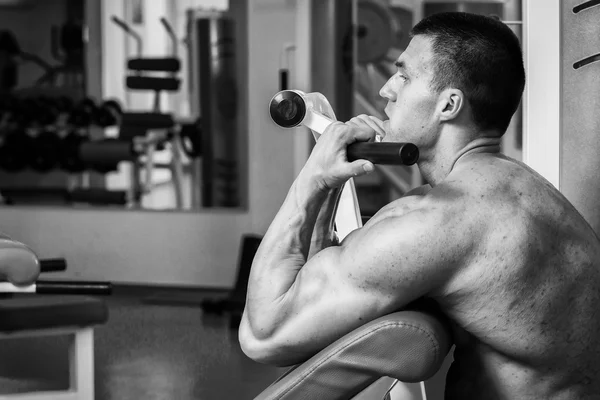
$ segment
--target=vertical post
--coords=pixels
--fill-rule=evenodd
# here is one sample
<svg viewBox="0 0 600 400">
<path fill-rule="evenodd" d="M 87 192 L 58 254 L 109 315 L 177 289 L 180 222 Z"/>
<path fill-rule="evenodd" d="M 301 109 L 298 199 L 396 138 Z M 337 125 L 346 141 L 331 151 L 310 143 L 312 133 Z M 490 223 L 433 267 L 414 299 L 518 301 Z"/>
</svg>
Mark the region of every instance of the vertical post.
<svg viewBox="0 0 600 400">
<path fill-rule="evenodd" d="M 527 77 L 523 106 L 524 114 L 524 128 L 523 161 L 551 182 L 555 187 L 560 188 L 560 161 L 561 117 L 560 109 L 561 91 L 561 6 L 559 0 L 528 0 L 523 2 L 523 13 L 524 17 L 523 30 L 523 44 L 525 68 Z"/>
<path fill-rule="evenodd" d="M 87 0 L 84 5 L 85 25 L 84 37 L 85 43 L 85 91 L 87 96 L 99 99 L 103 98 L 102 41 L 103 38 L 102 19 L 98 17 L 102 11 L 103 2 L 92 0 Z"/>
<path fill-rule="evenodd" d="M 354 70 L 356 63 L 356 48 L 354 27 L 355 25 L 356 1 L 337 0 L 325 1 L 314 0 L 312 4 L 311 11 L 312 29 L 311 50 L 312 91 L 321 92 L 329 101 L 338 119 L 342 121 L 348 120 L 353 117 L 354 91 Z"/>
<path fill-rule="evenodd" d="M 70 384 L 71 390 L 75 392 L 80 399 L 94 399 L 94 342 L 93 327 L 87 327 L 75 331 L 73 340 L 70 344 L 69 352 L 70 374 Z"/>
<path fill-rule="evenodd" d="M 292 79 L 291 88 L 296 88 L 310 93 L 312 85 L 311 68 L 312 63 L 311 50 L 311 39 L 313 34 L 311 17 L 312 13 L 312 1 L 300 1 L 296 3 L 296 48 L 294 62 L 294 68 L 291 69 Z M 308 157 L 310 150 L 310 141 L 313 140 L 309 131 L 305 126 L 294 128 L 293 138 L 294 144 L 294 176 L 297 176 L 302 169 Z"/>
</svg>

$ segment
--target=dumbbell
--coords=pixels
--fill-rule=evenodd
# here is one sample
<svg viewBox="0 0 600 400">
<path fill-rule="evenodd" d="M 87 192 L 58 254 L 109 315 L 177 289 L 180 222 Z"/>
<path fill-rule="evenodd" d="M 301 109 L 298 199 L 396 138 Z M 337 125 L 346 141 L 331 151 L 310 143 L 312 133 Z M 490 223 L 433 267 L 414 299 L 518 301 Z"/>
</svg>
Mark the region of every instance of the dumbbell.
<svg viewBox="0 0 600 400">
<path fill-rule="evenodd" d="M 56 120 L 59 113 L 48 99 L 44 97 L 36 98 L 33 97 L 29 98 L 25 98 L 19 103 L 21 118 L 27 126 L 36 124 L 43 126 L 53 124 Z"/>
<path fill-rule="evenodd" d="M 24 128 L 30 125 L 31 121 L 30 120 L 31 115 L 30 114 L 22 100 L 16 97 L 9 97 L 5 99 L 3 107 L 5 117 L 7 114 L 7 121 L 9 124 L 16 125 L 20 127 Z"/>
<path fill-rule="evenodd" d="M 42 96 L 36 99 L 37 110 L 37 114 L 36 119 L 39 124 L 43 126 L 52 125 L 56 124 L 58 118 L 61 112 L 54 98 L 46 97 L 47 96 Z"/>
<path fill-rule="evenodd" d="M 0 169 L 10 172 L 18 172 L 23 170 L 29 166 L 31 158 L 32 139 L 22 128 L 8 133 L 2 138 L 2 144 L 0 147 Z"/>
<path fill-rule="evenodd" d="M 107 100 L 102 103 L 98 108 L 97 106 L 94 116 L 94 123 L 99 126 L 104 127 L 114 126 L 118 124 L 119 119 L 122 114 L 122 108 L 120 104 L 115 100 Z"/>
<path fill-rule="evenodd" d="M 51 131 L 43 131 L 36 137 L 31 139 L 30 156 L 29 164 L 32 169 L 39 172 L 46 172 L 58 167 L 59 165 L 59 160 L 63 153 L 61 149 L 63 142 L 55 132 Z"/>
<path fill-rule="evenodd" d="M 4 119 L 5 116 L 11 114 L 12 111 L 14 107 L 15 98 L 9 95 L 5 95 L 0 97 L 0 119 Z"/>
<path fill-rule="evenodd" d="M 89 126 L 93 123 L 95 115 L 97 111 L 97 106 L 93 99 L 87 98 L 81 101 L 71 109 L 68 120 L 68 123 L 77 127 L 85 127 Z"/>
<path fill-rule="evenodd" d="M 83 172 L 86 167 L 85 163 L 81 159 L 79 151 L 82 143 L 88 139 L 80 134 L 76 131 L 71 131 L 62 139 L 62 143 L 60 147 L 59 164 L 60 168 L 68 172 L 75 173 Z"/>
<path fill-rule="evenodd" d="M 66 96 L 60 96 L 53 99 L 55 105 L 57 109 L 60 113 L 70 113 L 74 106 L 74 103 L 72 99 Z"/>
</svg>

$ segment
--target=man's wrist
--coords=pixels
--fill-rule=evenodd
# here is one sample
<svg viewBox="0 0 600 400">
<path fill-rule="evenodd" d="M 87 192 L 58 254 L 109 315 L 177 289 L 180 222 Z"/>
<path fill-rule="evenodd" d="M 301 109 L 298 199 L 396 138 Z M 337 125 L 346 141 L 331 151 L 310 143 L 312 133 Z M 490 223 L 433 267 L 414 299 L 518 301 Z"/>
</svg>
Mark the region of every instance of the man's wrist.
<svg viewBox="0 0 600 400">
<path fill-rule="evenodd" d="M 299 174 L 296 180 L 295 184 L 297 189 L 302 193 L 304 193 L 310 197 L 322 198 L 326 196 L 330 193 L 332 189 L 328 188 L 318 177 L 318 175 L 311 171 L 307 169 L 302 169 Z"/>
</svg>

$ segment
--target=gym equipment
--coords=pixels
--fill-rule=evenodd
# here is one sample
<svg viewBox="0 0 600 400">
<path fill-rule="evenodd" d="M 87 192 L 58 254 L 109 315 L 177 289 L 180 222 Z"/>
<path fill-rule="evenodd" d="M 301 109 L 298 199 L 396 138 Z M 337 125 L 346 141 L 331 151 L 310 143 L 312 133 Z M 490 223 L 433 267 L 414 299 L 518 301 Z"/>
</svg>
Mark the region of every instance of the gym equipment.
<svg viewBox="0 0 600 400">
<path fill-rule="evenodd" d="M 173 44 L 173 56 L 164 58 L 142 58 L 143 46 L 142 39 L 127 23 L 115 16 L 112 16 L 112 21 L 129 35 L 133 37 L 137 43 L 137 58 L 129 59 L 127 65 L 129 69 L 135 71 L 135 74 L 126 77 L 126 87 L 133 90 L 151 90 L 155 91 L 155 111 L 160 105 L 160 91 L 179 91 L 181 80 L 174 75 L 180 70 L 180 61 L 177 57 L 178 42 L 175 34 L 172 28 L 165 18 L 161 18 L 160 21 L 171 40 Z M 171 76 L 164 77 L 141 75 L 145 71 L 157 72 L 168 72 Z"/>
<path fill-rule="evenodd" d="M 0 93 L 11 92 L 18 83 L 18 68 L 16 58 L 20 51 L 18 44 L 15 37 L 11 32 L 4 30 L 0 31 Z"/>
<path fill-rule="evenodd" d="M 201 302 L 201 307 L 204 313 L 221 315 L 226 312 L 229 313 L 230 325 L 230 329 L 237 329 L 239 326 L 246 299 L 247 288 L 252 262 L 263 236 L 248 234 L 244 234 L 241 240 L 241 249 L 239 254 L 237 278 L 235 286 L 227 298 L 221 299 L 206 299 Z"/>
<path fill-rule="evenodd" d="M 62 145 L 60 149 L 62 152 L 59 158 L 59 164 L 62 169 L 68 172 L 77 173 L 84 171 L 86 167 L 84 162 L 79 155 L 81 144 L 87 139 L 82 135 L 76 131 L 70 131 L 62 140 Z"/>
<path fill-rule="evenodd" d="M 107 138 L 109 139 L 91 140 L 83 141 L 79 147 L 79 157 L 88 169 L 93 169 L 102 172 L 106 172 L 116 170 L 119 163 L 125 161 L 133 161 L 137 159 L 137 155 L 134 149 L 133 141 L 125 141 L 114 138 Z"/>
<path fill-rule="evenodd" d="M 131 198 L 136 206 L 140 205 L 143 194 L 150 192 L 153 184 L 152 180 L 154 168 L 165 167 L 171 171 L 177 208 L 183 208 L 182 180 L 183 176 L 183 169 L 180 152 L 178 131 L 171 115 L 160 112 L 160 95 L 162 91 L 178 91 L 180 87 L 180 80 L 176 75 L 180 68 L 180 62 L 177 56 L 178 40 L 172 28 L 165 18 L 159 19 L 173 44 L 173 53 L 171 57 L 159 58 L 142 58 L 143 46 L 141 37 L 128 25 L 114 15 L 111 20 L 137 42 L 137 58 L 129 59 L 127 65 L 129 70 L 134 72 L 126 77 L 126 87 L 135 90 L 151 90 L 155 91 L 153 111 L 148 113 L 128 112 L 122 112 L 119 128 L 119 137 L 121 141 L 127 140 L 131 142 L 134 156 L 131 173 Z M 154 163 L 154 151 L 166 148 L 168 144 L 171 155 L 171 161 L 167 164 L 160 165 Z M 168 73 L 168 76 L 148 76 L 143 73 L 156 71 Z M 142 183 L 140 173 L 143 166 L 145 170 L 145 182 Z"/>
<path fill-rule="evenodd" d="M 0 397 L 7 400 L 14 399 L 62 400 L 83 399 L 94 399 L 94 327 L 105 323 L 108 319 L 108 309 L 105 303 L 101 299 L 85 296 L 18 295 L 12 298 L 0 298 L 0 340 L 18 338 L 45 337 L 63 335 L 69 339 L 69 363 L 70 377 L 69 388 L 57 390 L 40 392 L 10 394 L 4 394 Z"/>
<path fill-rule="evenodd" d="M 357 26 L 357 60 L 360 64 L 375 63 L 386 60 L 389 50 L 394 46 L 398 34 L 400 30 L 400 25 L 391 11 L 387 2 L 380 0 L 359 0 L 357 5 L 358 7 L 357 17 L 358 21 Z"/>
<path fill-rule="evenodd" d="M 79 281 L 38 280 L 35 283 L 22 287 L 6 282 L 0 282 L 0 293 L 26 293 L 49 294 L 56 294 L 69 295 L 73 294 L 96 295 L 106 295 L 111 294 L 112 289 L 110 283 L 106 283 Z"/>
<path fill-rule="evenodd" d="M 76 127 L 86 127 L 91 126 L 94 120 L 94 117 L 97 113 L 97 106 L 94 100 L 89 98 L 87 98 L 82 100 L 76 105 L 72 109 L 69 114 L 68 123 Z"/>
<path fill-rule="evenodd" d="M 141 71 L 149 71 L 168 72 L 175 73 L 180 71 L 181 66 L 180 59 L 173 57 L 169 57 L 165 58 L 139 58 L 129 59 L 127 65 L 128 69 L 132 70 Z"/>
<path fill-rule="evenodd" d="M 420 299 L 402 310 L 377 319 L 347 334 L 305 362 L 292 368 L 255 398 L 255 400 L 296 400 L 312 398 L 325 399 L 349 399 L 371 389 L 377 390 L 374 384 L 384 387 L 380 397 L 368 397 L 389 399 L 389 393 L 392 387 L 400 382 L 418 382 L 428 379 L 438 371 L 453 343 L 449 323 L 440 312 L 434 301 Z M 297 91 L 298 97 L 293 97 L 296 105 L 304 107 L 306 111 L 305 115 L 296 122 L 309 126 L 316 140 L 335 116 L 326 98 L 319 93 L 305 94 Z M 343 189 L 336 212 L 335 221 L 338 237 L 342 240 L 352 231 L 362 226 L 362 222 L 352 180 L 349 180 Z M 420 390 L 424 390 L 422 381 Z"/>
<path fill-rule="evenodd" d="M 336 119 L 333 110 L 325 97 L 320 92 L 306 93 L 296 90 L 285 90 L 274 95 L 269 104 L 269 110 L 272 120 L 278 125 L 284 128 L 291 128 L 301 124 L 307 126 L 313 134 L 316 141 L 323 131 Z M 336 219 L 336 225 L 340 239 L 356 228 L 362 226 L 362 218 L 359 211 L 357 195 L 352 177 L 344 186 L 339 203 Z M 391 160 L 395 163 L 409 165 L 416 163 L 419 155 L 417 147 L 410 144 L 395 144 Z M 360 143 L 352 144 L 355 150 L 353 154 L 361 156 L 366 144 Z M 368 144 L 370 150 L 375 146 L 381 146 L 382 150 L 387 147 L 385 143 Z M 389 162 L 390 158 L 386 157 L 381 159 L 377 156 L 378 161 Z"/>
<path fill-rule="evenodd" d="M 59 158 L 62 153 L 61 148 L 63 142 L 55 131 L 42 131 L 38 136 L 31 139 L 31 144 L 27 152 L 31 152 L 30 156 L 29 166 L 34 170 L 40 172 L 46 172 L 56 168 L 59 164 Z"/>
<path fill-rule="evenodd" d="M 191 159 L 193 159 L 201 157 L 203 153 L 202 150 L 202 133 L 201 118 L 199 118 L 193 123 L 183 124 L 181 125 L 179 134 L 181 139 L 181 145 L 183 150 L 187 156 Z"/>
<path fill-rule="evenodd" d="M 119 120 L 122 114 L 122 108 L 119 102 L 115 100 L 105 100 L 101 105 L 96 108 L 93 120 L 95 124 L 101 127 L 106 127 L 115 126 L 119 125 Z"/>
<path fill-rule="evenodd" d="M 8 205 L 23 204 L 67 204 L 71 205 L 79 203 L 91 205 L 103 206 L 112 205 L 126 205 L 128 202 L 128 195 L 126 191 L 122 190 L 110 190 L 99 188 L 76 188 L 71 190 L 63 188 L 28 188 L 0 188 L 0 193 L 4 199 L 4 203 Z"/>
<path fill-rule="evenodd" d="M 304 125 L 317 132 L 321 133 L 333 122 L 320 108 L 319 104 L 324 98 L 320 93 L 311 93 L 307 94 L 300 91 L 286 90 L 276 94 L 272 99 L 269 106 L 270 116 L 276 124 L 284 128 L 292 128 L 300 125 Z M 419 153 L 417 147 L 410 143 L 356 143 L 348 146 L 347 155 L 350 162 L 359 159 L 365 159 L 380 164 L 412 165 L 418 161 Z"/>
<path fill-rule="evenodd" d="M 216 11 L 196 10 L 189 10 L 187 16 L 187 39 L 189 55 L 190 109 L 199 111 L 195 117 L 201 117 L 202 132 L 198 139 L 202 150 L 202 157 L 193 159 L 191 168 L 192 180 L 202 184 L 192 189 L 192 208 L 237 207 L 241 205 L 240 187 L 239 183 L 240 167 L 239 131 L 238 124 L 237 63 L 235 27 L 235 21 L 226 13 Z M 226 173 L 222 173 L 225 165 Z"/>
<path fill-rule="evenodd" d="M 50 35 L 52 57 L 60 63 L 53 67 L 45 62 L 42 66 L 45 72 L 36 82 L 37 87 L 46 84 L 54 87 L 58 86 L 58 78 L 62 75 L 62 84 L 66 86 L 83 88 L 84 82 L 83 72 L 84 60 L 84 28 L 82 24 L 75 19 L 71 18 L 60 27 L 52 25 Z"/>
<path fill-rule="evenodd" d="M 23 130 L 11 130 L 2 137 L 2 145 L 0 148 L 0 168 L 6 171 L 13 172 L 23 171 L 30 164 L 31 154 L 30 150 L 31 148 L 33 139 Z"/>
</svg>

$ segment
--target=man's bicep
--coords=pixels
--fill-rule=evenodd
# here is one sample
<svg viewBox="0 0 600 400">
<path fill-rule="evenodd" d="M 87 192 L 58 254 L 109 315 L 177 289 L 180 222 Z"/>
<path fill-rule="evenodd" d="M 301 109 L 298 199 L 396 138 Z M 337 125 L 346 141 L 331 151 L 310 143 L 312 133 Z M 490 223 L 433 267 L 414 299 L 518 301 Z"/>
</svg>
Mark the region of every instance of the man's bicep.
<svg viewBox="0 0 600 400">
<path fill-rule="evenodd" d="M 347 237 L 340 246 L 329 247 L 316 254 L 302 267 L 290 289 L 281 300 L 286 313 L 282 317 L 277 334 L 272 338 L 281 360 L 292 363 L 301 361 L 358 327 L 376 318 L 403 308 L 413 301 L 431 292 L 448 274 L 451 269 L 445 262 L 450 261 L 445 246 L 438 240 L 445 228 L 431 225 L 436 222 L 425 215 L 416 214 L 409 218 L 405 216 L 386 218 L 357 230 Z"/>
</svg>

